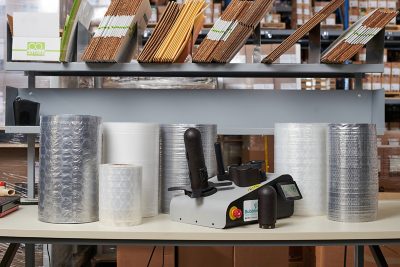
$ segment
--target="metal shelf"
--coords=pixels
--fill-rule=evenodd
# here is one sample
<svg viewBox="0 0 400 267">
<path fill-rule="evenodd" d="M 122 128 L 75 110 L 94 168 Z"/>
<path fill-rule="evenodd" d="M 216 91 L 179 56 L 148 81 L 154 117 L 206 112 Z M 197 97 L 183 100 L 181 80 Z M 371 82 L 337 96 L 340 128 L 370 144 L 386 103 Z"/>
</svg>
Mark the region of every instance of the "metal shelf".
<svg viewBox="0 0 400 267">
<path fill-rule="evenodd" d="M 35 76 L 109 76 L 176 77 L 295 77 L 299 78 L 304 77 L 350 77 L 360 77 L 365 73 L 382 73 L 384 69 L 383 64 L 340 65 L 314 64 L 272 64 L 270 65 L 258 63 L 250 64 L 197 64 L 193 63 L 175 64 L 147 64 L 125 63 L 116 64 L 108 63 L 93 63 L 89 64 L 80 62 L 74 63 L 47 63 L 25 62 L 5 62 L 5 70 L 10 71 L 24 71 Z"/>
<path fill-rule="evenodd" d="M 5 126 L 5 133 L 10 133 L 27 134 L 40 134 L 40 126 Z"/>
<path fill-rule="evenodd" d="M 385 103 L 388 104 L 400 104 L 400 98 L 385 98 Z"/>
</svg>

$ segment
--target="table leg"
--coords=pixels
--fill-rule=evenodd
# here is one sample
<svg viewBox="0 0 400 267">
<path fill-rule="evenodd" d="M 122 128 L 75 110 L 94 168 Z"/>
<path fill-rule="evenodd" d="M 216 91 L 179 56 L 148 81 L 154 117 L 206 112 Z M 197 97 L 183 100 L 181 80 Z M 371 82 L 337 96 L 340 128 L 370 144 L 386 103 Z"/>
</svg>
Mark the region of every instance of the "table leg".
<svg viewBox="0 0 400 267">
<path fill-rule="evenodd" d="M 370 245 L 369 247 L 372 254 L 374 258 L 375 262 L 378 267 L 388 267 L 388 265 L 382 252 L 379 246 L 377 245 Z"/>
<path fill-rule="evenodd" d="M 25 267 L 35 267 L 35 244 L 25 244 Z"/>
<path fill-rule="evenodd" d="M 355 246 L 355 252 L 354 263 L 354 267 L 363 267 L 364 265 L 364 246 Z"/>
<path fill-rule="evenodd" d="M 3 267 L 10 267 L 13 260 L 17 251 L 20 246 L 20 243 L 10 243 L 9 246 L 6 251 L 4 255 L 2 261 L 1 259 L 0 266 Z"/>
</svg>

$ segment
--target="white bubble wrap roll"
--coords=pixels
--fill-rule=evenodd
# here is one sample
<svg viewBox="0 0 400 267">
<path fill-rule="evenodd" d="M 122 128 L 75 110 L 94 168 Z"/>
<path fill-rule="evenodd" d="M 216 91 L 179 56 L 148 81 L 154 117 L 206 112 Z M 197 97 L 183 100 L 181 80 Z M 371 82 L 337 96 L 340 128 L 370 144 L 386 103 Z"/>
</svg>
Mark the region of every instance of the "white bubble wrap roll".
<svg viewBox="0 0 400 267">
<path fill-rule="evenodd" d="M 158 213 L 159 201 L 158 197 L 159 193 L 159 125 L 147 123 L 103 123 L 103 163 L 114 164 L 130 164 L 142 166 L 142 217 L 148 217 L 156 216 Z"/>
<path fill-rule="evenodd" d="M 327 155 L 326 146 L 327 124 L 294 123 L 277 123 L 275 126 L 275 173 L 280 174 L 287 174 L 291 175 L 298 185 L 304 199 L 295 201 L 295 215 L 304 215 L 308 216 L 319 215 L 325 215 L 327 212 Z"/>
<path fill-rule="evenodd" d="M 102 164 L 100 167 L 99 190 L 99 221 L 103 224 L 113 226 L 130 226 L 140 224 L 142 219 L 141 197 L 142 185 L 142 167 L 128 164 Z"/>
</svg>

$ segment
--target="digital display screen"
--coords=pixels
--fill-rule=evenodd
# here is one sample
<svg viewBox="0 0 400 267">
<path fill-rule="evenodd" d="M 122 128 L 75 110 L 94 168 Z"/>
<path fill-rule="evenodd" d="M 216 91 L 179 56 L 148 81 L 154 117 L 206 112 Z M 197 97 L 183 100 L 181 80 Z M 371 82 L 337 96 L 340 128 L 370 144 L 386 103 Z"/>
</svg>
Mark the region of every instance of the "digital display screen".
<svg viewBox="0 0 400 267">
<path fill-rule="evenodd" d="M 295 184 L 282 184 L 281 187 L 282 191 L 284 194 L 286 198 L 296 198 L 301 196 Z"/>
</svg>

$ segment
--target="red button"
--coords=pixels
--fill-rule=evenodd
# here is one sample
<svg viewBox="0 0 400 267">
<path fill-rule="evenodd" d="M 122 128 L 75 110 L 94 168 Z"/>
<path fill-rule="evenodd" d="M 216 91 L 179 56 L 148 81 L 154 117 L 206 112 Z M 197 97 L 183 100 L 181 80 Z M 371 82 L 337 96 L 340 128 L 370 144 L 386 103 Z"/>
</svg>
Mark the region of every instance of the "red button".
<svg viewBox="0 0 400 267">
<path fill-rule="evenodd" d="M 238 219 L 242 217 L 242 211 L 239 209 L 235 209 L 233 212 L 233 216 Z"/>
<path fill-rule="evenodd" d="M 7 184 L 3 181 L 0 181 L 0 185 L 1 187 L 5 187 L 6 185 Z"/>
</svg>

